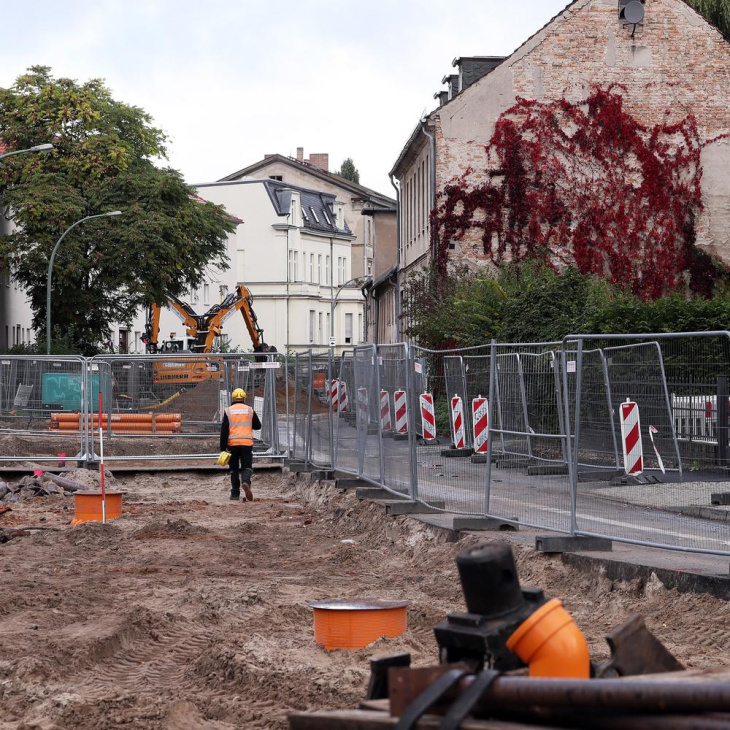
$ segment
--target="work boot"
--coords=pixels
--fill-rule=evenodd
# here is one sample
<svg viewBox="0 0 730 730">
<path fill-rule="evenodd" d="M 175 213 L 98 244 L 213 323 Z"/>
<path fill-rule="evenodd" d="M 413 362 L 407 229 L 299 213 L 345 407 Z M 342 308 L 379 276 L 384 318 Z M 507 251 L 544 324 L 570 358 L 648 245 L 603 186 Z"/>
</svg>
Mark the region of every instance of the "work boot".
<svg viewBox="0 0 730 730">
<path fill-rule="evenodd" d="M 245 496 L 245 498 L 249 501 L 253 501 L 254 499 L 252 492 L 250 488 L 250 485 L 246 483 L 243 483 L 243 488 Z"/>
<path fill-rule="evenodd" d="M 230 498 L 228 498 L 232 501 L 238 501 L 240 497 L 240 493 L 237 491 L 231 491 Z"/>
</svg>

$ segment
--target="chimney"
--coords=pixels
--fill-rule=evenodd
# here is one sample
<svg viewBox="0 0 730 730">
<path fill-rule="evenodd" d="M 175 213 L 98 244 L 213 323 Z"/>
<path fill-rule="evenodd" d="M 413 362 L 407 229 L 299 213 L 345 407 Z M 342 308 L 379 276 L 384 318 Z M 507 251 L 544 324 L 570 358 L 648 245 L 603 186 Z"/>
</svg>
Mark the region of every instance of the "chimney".
<svg viewBox="0 0 730 730">
<path fill-rule="evenodd" d="M 328 173 L 328 153 L 314 153 L 309 156 L 309 163 L 314 166 Z"/>
<path fill-rule="evenodd" d="M 302 147 L 297 147 L 297 160 L 301 162 L 305 161 L 304 160 L 304 148 Z"/>
</svg>

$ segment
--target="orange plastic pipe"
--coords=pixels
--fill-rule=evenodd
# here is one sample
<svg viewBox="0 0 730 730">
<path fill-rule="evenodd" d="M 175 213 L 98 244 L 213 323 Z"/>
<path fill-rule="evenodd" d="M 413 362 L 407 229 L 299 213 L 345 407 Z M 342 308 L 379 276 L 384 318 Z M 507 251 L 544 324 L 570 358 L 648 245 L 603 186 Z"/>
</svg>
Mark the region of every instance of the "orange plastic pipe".
<svg viewBox="0 0 730 730">
<path fill-rule="evenodd" d="M 552 599 L 542 606 L 523 622 L 507 640 L 506 646 L 518 655 L 528 665 L 530 677 L 542 677 L 588 679 L 590 675 L 590 656 L 585 638 L 559 599 Z"/>
</svg>

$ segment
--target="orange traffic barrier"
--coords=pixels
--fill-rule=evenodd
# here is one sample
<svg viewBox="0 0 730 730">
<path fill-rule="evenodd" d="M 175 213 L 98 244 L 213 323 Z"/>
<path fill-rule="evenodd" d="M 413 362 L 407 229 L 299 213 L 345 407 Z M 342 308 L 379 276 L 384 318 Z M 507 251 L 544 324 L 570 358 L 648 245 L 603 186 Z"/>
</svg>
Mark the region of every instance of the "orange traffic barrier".
<svg viewBox="0 0 730 730">
<path fill-rule="evenodd" d="M 559 599 L 552 599 L 539 608 L 525 620 L 507 640 L 506 646 L 518 655 L 528 665 L 530 677 L 544 677 L 586 679 L 590 678 L 590 660 L 588 648 L 585 638 Z"/>
<path fill-rule="evenodd" d="M 315 641 L 323 646 L 325 650 L 341 649 L 356 650 L 364 647 L 381 637 L 394 637 L 406 632 L 408 602 L 401 601 L 366 600 L 358 601 L 334 600 L 314 602 L 309 604 L 314 610 L 314 629 Z"/>
<path fill-rule="evenodd" d="M 74 493 L 75 509 L 75 515 L 70 525 L 77 525 L 88 522 L 99 522 L 103 521 L 102 505 L 102 495 L 101 491 L 81 491 Z M 106 504 L 106 519 L 108 520 L 121 516 L 122 512 L 122 493 L 117 491 L 111 491 L 105 490 Z"/>
</svg>

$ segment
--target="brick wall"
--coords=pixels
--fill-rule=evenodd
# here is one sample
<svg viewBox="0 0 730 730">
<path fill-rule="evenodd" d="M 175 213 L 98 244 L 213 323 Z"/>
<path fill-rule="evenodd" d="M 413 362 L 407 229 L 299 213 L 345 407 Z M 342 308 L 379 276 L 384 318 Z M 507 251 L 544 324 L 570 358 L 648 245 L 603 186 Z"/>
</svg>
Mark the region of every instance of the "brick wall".
<svg viewBox="0 0 730 730">
<path fill-rule="evenodd" d="M 616 0 L 579 0 L 525 44 L 503 64 L 432 115 L 437 139 L 437 190 L 470 167 L 476 170 L 468 179 L 477 184 L 486 165 L 485 147 L 493 132 L 496 119 L 520 97 L 547 101 L 564 97 L 572 101 L 583 100 L 594 83 L 604 87 L 617 83 L 625 85 L 625 109 L 646 126 L 679 121 L 690 113 L 695 115 L 703 141 L 730 132 L 730 46 L 714 28 L 681 0 L 646 0 L 644 25 L 637 27 L 633 41 L 630 28 L 619 23 Z M 724 140 L 706 146 L 702 154 L 704 211 L 698 222 L 698 244 L 730 263 L 730 141 Z M 481 243 L 471 239 L 460 244 L 451 255 L 480 263 L 484 259 Z"/>
</svg>

